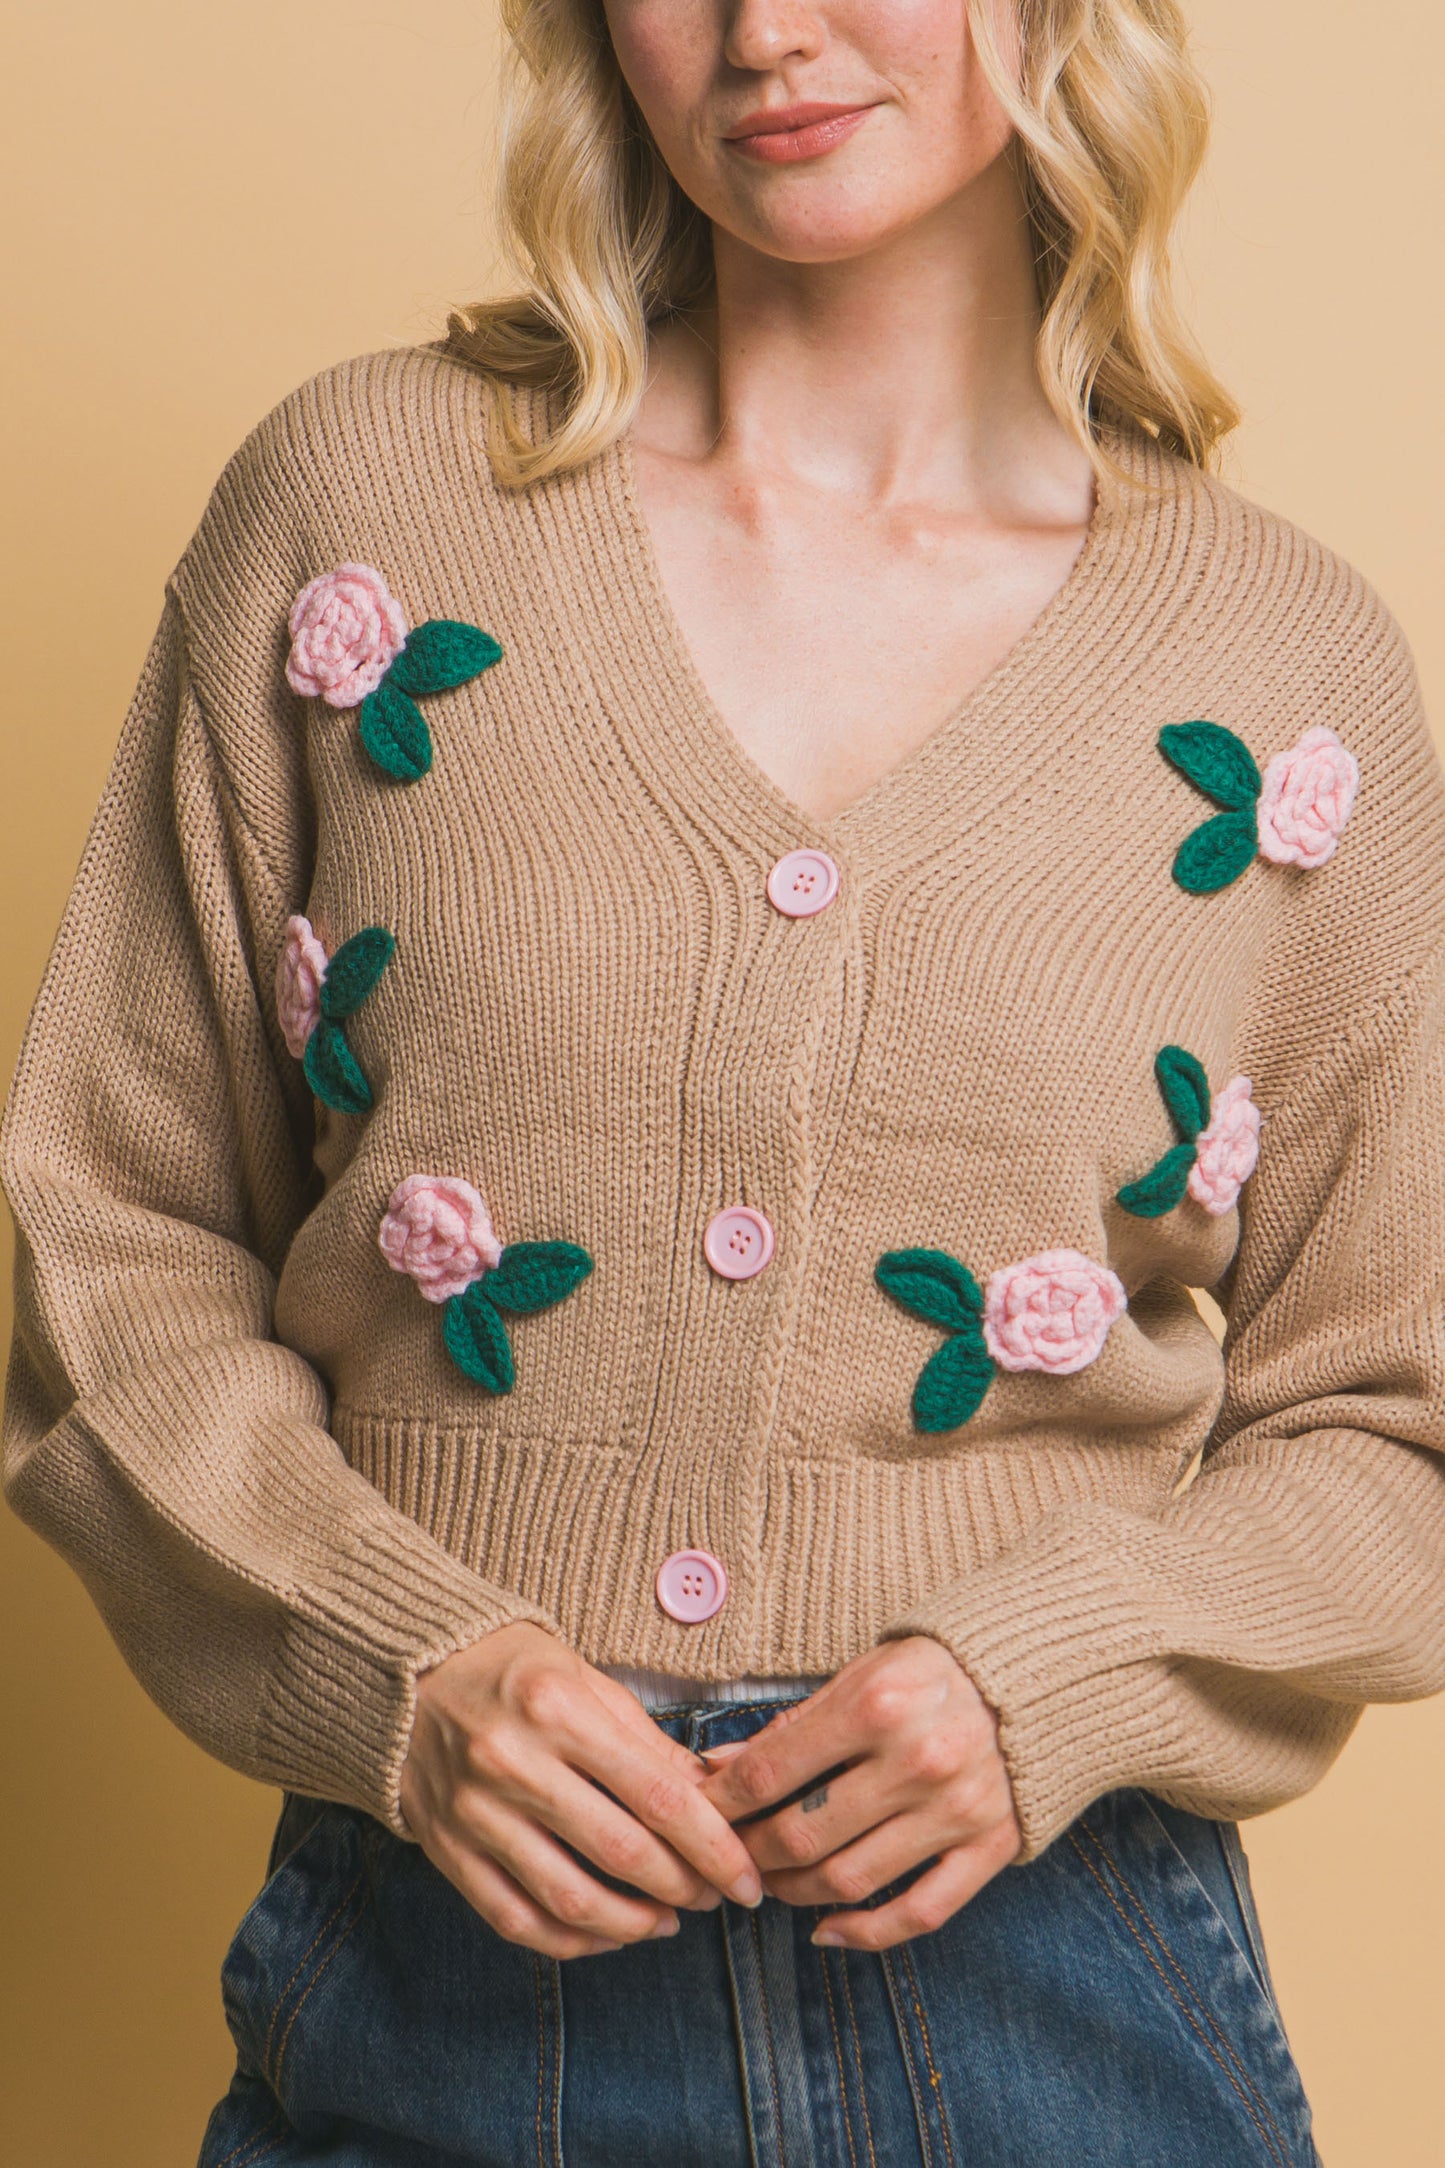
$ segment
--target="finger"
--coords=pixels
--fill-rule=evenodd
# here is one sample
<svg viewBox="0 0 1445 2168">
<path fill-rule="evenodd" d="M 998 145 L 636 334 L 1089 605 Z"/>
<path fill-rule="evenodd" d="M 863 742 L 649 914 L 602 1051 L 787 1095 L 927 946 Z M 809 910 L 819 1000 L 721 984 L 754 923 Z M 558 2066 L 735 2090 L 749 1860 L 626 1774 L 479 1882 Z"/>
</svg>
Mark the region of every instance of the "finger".
<svg viewBox="0 0 1445 2168">
<path fill-rule="evenodd" d="M 478 1913 L 503 1939 L 559 1959 L 603 1953 L 623 1946 L 615 1940 L 600 1938 L 564 1925 L 548 1914 L 512 1876 L 487 1854 L 447 1838 L 427 1846 L 428 1855 Z"/>
<path fill-rule="evenodd" d="M 594 1783 L 577 1774 L 566 1763 L 555 1764 L 555 1781 L 531 1809 L 536 1819 L 592 1862 L 595 1866 L 667 1904 L 702 1910 L 713 1909 L 722 1901 L 720 1892 L 666 1841 Z"/>
<path fill-rule="evenodd" d="M 699 1758 L 664 1730 L 633 1692 L 619 1681 L 593 1667 L 588 1670 L 586 1684 L 637 1736 L 647 1737 L 652 1743 L 673 1748 L 680 1767 L 684 1767 L 699 1781 L 704 1773 L 704 1767 Z"/>
<path fill-rule="evenodd" d="M 915 1784 L 902 1768 L 882 1758 L 871 1758 L 842 1771 L 827 1773 L 793 1801 L 738 1827 L 757 1868 L 766 1876 L 806 1868 L 906 1816 L 915 1824 L 930 1811 L 930 1804 L 918 1809 Z M 961 1833 L 957 1820 L 947 1826 L 934 1817 L 931 1842 L 922 1846 L 906 1864 L 914 1864 L 946 1842 L 957 1842 Z M 855 1898 L 866 1890 L 839 1892 Z M 875 1888 L 890 1877 L 882 1874 Z M 769 1880 L 769 1891 L 780 1895 Z"/>
<path fill-rule="evenodd" d="M 468 1819 L 480 1849 L 505 1870 L 542 1911 L 561 1927 L 602 1939 L 625 1943 L 647 1939 L 667 1923 L 667 1931 L 676 1932 L 680 1923 L 671 1907 L 612 1890 L 591 1876 L 551 1834 L 531 1818 L 483 1797 L 475 1803 Z"/>
<path fill-rule="evenodd" d="M 925 1811 L 907 1811 L 878 1819 L 855 1839 L 817 1853 L 811 1861 L 770 1866 L 758 1861 L 768 1893 L 792 1904 L 825 1905 L 858 1905 L 894 1879 L 958 1844 L 958 1826 L 946 1830 Z"/>
<path fill-rule="evenodd" d="M 700 1785 L 707 1769 L 698 1755 L 675 1740 L 660 1725 L 632 1691 L 606 1673 L 593 1670 L 588 1679 L 588 1684 L 638 1737 L 665 1754 L 685 1780 Z M 714 1910 L 722 1901 L 722 1891 L 657 1837 L 655 1841 L 663 1847 L 664 1856 L 676 1861 L 681 1872 L 688 1878 L 675 1894 L 670 1884 L 664 1891 L 649 1881 L 645 1886 L 690 1910 Z M 633 1827 L 646 1827 L 633 1817 Z M 636 1875 L 624 1874 L 625 1879 L 637 1880 Z"/>
<path fill-rule="evenodd" d="M 654 1724 L 652 1740 L 617 1718 L 598 1695 L 590 1698 L 601 1719 L 582 1728 L 571 1719 L 553 1729 L 571 1766 L 602 1782 L 617 1800 L 676 1851 L 708 1883 L 746 1906 L 761 1902 L 762 1884 L 744 1843 L 709 1799 L 698 1779 L 696 1759 Z"/>
<path fill-rule="evenodd" d="M 844 1704 L 836 1701 L 821 1712 L 813 1705 L 822 1699 L 824 1690 L 783 1709 L 744 1743 L 743 1751 L 709 1770 L 702 1787 L 703 1794 L 729 1822 L 774 1805 L 864 1753 L 872 1742 L 863 1736 L 861 1723 L 847 1721 Z"/>
<path fill-rule="evenodd" d="M 1012 1838 L 1003 1843 L 995 1836 L 951 1848 L 906 1890 L 884 1905 L 863 1910 L 831 1913 L 821 1919 L 811 1938 L 815 1942 L 875 1952 L 937 1929 L 977 1893 L 1012 1856 Z"/>
<path fill-rule="evenodd" d="M 683 1777 L 695 1784 L 700 1784 L 706 1774 L 706 1766 L 699 1757 L 665 1731 L 631 1691 L 604 1673 L 591 1670 L 586 1679 L 587 1688 L 635 1738 L 645 1742 L 651 1752 L 659 1755 Z M 585 1723 L 583 1736 L 591 1737 L 597 1729 L 595 1718 Z"/>
</svg>

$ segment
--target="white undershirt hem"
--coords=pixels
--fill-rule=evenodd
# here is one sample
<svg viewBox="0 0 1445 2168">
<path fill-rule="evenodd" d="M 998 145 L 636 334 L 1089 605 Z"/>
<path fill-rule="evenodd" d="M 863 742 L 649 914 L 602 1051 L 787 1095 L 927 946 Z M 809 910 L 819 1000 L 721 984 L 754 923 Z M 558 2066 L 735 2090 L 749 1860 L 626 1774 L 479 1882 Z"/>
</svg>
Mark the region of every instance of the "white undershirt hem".
<svg viewBox="0 0 1445 2168">
<path fill-rule="evenodd" d="M 604 1664 L 597 1667 L 633 1692 L 645 1708 L 651 1711 L 680 1703 L 724 1703 L 737 1701 L 786 1699 L 809 1694 L 825 1683 L 829 1674 L 762 1677 L 747 1676 L 719 1681 L 703 1681 L 667 1672 Z"/>
</svg>

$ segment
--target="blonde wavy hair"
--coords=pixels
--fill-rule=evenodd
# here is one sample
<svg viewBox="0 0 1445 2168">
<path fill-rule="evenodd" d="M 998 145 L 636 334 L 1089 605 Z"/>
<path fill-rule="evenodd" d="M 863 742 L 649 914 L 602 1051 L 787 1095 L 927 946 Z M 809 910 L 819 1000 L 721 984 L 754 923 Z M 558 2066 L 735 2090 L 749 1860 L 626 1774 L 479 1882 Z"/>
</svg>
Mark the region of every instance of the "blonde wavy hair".
<svg viewBox="0 0 1445 2168">
<path fill-rule="evenodd" d="M 1015 131 L 1029 211 L 1042 316 L 1036 363 L 1051 406 L 1101 466 L 1100 425 L 1140 428 L 1195 465 L 1208 466 L 1240 415 L 1184 328 L 1171 293 L 1169 242 L 1175 219 L 1203 158 L 1208 128 L 1207 94 L 1191 60 L 1178 0 L 964 0 L 981 63 Z M 517 487 L 581 465 L 605 449 L 631 421 L 645 385 L 649 325 L 702 301 L 713 280 L 710 224 L 674 182 L 621 75 L 598 0 L 499 0 L 511 43 L 506 65 L 499 176 L 500 230 L 520 282 L 517 292 L 450 311 L 447 345 L 499 378 L 561 391 L 562 419 L 535 443 L 520 430 L 507 400 L 494 401 L 490 453 L 499 480 Z M 1000 11 L 1014 57 L 1000 49 Z"/>
</svg>

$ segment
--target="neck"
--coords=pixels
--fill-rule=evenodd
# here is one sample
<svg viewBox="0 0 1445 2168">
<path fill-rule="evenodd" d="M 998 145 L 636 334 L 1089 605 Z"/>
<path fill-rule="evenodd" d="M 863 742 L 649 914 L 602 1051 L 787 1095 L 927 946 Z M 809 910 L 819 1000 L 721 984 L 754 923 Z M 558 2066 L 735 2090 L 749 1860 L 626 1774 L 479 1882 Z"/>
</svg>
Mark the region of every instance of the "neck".
<svg viewBox="0 0 1445 2168">
<path fill-rule="evenodd" d="M 1039 310 L 1025 206 L 1013 159 L 1005 153 L 957 198 L 866 255 L 829 263 L 781 262 L 715 228 L 716 291 L 686 319 L 658 328 L 646 409 L 647 436 L 661 449 L 879 502 L 924 498 L 966 506 L 1015 491 L 1020 470 L 1056 479 L 1077 471 L 1082 455 L 1044 398 L 1035 363 Z"/>
</svg>

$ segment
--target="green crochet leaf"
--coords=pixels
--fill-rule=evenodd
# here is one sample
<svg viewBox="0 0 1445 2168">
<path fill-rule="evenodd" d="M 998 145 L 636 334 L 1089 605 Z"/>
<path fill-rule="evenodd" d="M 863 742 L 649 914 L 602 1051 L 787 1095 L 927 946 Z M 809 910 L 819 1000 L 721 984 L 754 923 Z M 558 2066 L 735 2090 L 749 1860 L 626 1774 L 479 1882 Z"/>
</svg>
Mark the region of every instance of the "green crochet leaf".
<svg viewBox="0 0 1445 2168">
<path fill-rule="evenodd" d="M 403 693 L 419 696 L 456 687 L 471 680 L 500 659 L 503 651 L 497 640 L 472 624 L 442 619 L 431 619 L 412 629 L 400 654 L 394 659 L 387 676 Z"/>
<path fill-rule="evenodd" d="M 340 1024 L 323 1017 L 308 1038 L 303 1057 L 303 1069 L 315 1095 L 326 1104 L 342 1112 L 356 1114 L 365 1113 L 373 1103 L 371 1087 L 350 1049 Z"/>
<path fill-rule="evenodd" d="M 1171 1211 L 1183 1200 L 1196 1155 L 1196 1145 L 1191 1141 L 1176 1145 L 1142 1178 L 1121 1188 L 1116 1194 L 1116 1200 L 1124 1210 L 1143 1218 L 1158 1218 Z"/>
<path fill-rule="evenodd" d="M 886 1253 L 875 1266 L 875 1277 L 883 1287 L 910 1311 L 953 1332 L 975 1327 L 983 1312 L 983 1295 L 972 1273 L 948 1253 L 928 1248 L 907 1248 Z"/>
<path fill-rule="evenodd" d="M 1176 854 L 1172 869 L 1175 880 L 1191 894 L 1213 893 L 1232 883 L 1251 863 L 1259 848 L 1256 812 L 1252 808 L 1246 812 L 1226 812 L 1212 818 L 1193 830 L 1184 840 Z"/>
<path fill-rule="evenodd" d="M 486 1274 L 484 1284 L 490 1301 L 505 1310 L 525 1314 L 547 1308 L 567 1295 L 593 1268 L 593 1260 L 582 1247 L 563 1241 L 538 1241 L 505 1245 L 499 1264 Z"/>
<path fill-rule="evenodd" d="M 1263 786 L 1259 769 L 1245 742 L 1225 726 L 1204 719 L 1164 726 L 1157 737 L 1160 750 L 1188 780 L 1226 810 L 1241 811 L 1255 806 Z"/>
<path fill-rule="evenodd" d="M 1199 1060 L 1182 1047 L 1170 1044 L 1161 1049 L 1155 1059 L 1155 1073 L 1167 1108 L 1181 1138 L 1192 1144 L 1209 1120 L 1211 1100 L 1207 1076 Z"/>
<path fill-rule="evenodd" d="M 448 1354 L 463 1373 L 495 1394 L 510 1392 L 514 1382 L 513 1358 L 505 1324 L 484 1290 L 488 1274 L 445 1302 L 443 1317 L 443 1337 Z"/>
<path fill-rule="evenodd" d="M 429 770 L 433 758 L 429 731 L 420 709 L 395 680 L 396 664 L 361 704 L 359 734 L 365 750 L 380 769 L 399 780 L 414 781 Z"/>
<path fill-rule="evenodd" d="M 331 958 L 324 976 L 320 997 L 322 1016 L 337 1022 L 353 1014 L 373 990 L 380 979 L 395 949 L 395 937 L 384 926 L 365 927 L 341 945 Z"/>
<path fill-rule="evenodd" d="M 950 1430 L 964 1424 L 979 1407 L 992 1380 L 995 1366 L 976 1325 L 972 1330 L 958 1332 L 943 1343 L 926 1362 L 915 1383 L 912 1404 L 916 1427 L 927 1432 Z"/>
</svg>

